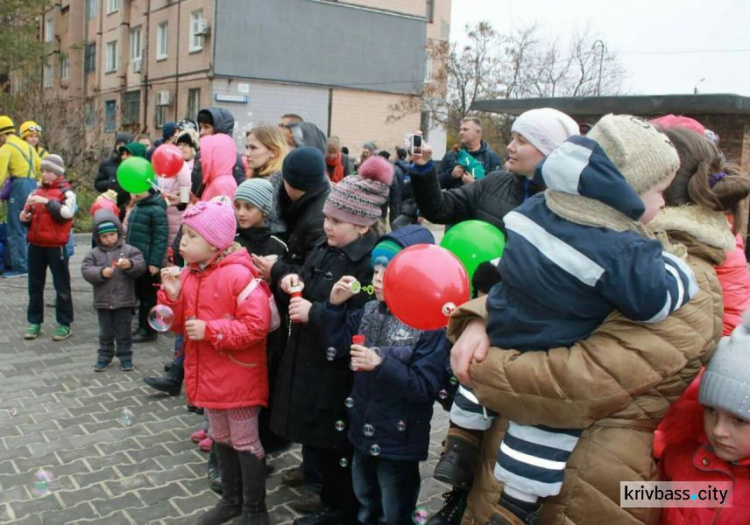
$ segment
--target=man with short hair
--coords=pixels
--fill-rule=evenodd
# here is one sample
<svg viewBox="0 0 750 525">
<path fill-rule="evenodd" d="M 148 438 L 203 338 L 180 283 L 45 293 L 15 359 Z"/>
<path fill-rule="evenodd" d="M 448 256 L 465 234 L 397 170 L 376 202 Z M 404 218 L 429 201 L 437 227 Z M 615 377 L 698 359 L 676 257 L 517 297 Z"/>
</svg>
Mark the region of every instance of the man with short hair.
<svg viewBox="0 0 750 525">
<path fill-rule="evenodd" d="M 20 220 L 20 215 L 26 204 L 27 198 L 37 188 L 37 178 L 41 171 L 41 161 L 34 147 L 16 135 L 16 130 L 13 122 L 8 116 L 2 115 L 0 119 L 0 134 L 3 138 L 0 148 L 0 187 L 4 186 L 6 179 L 10 177 L 10 191 L 8 199 L 7 217 L 8 231 L 8 248 L 6 262 L 7 271 L 2 276 L 7 278 L 26 276 L 28 271 L 26 229 Z"/>
<path fill-rule="evenodd" d="M 313 147 L 322 153 L 324 157 L 327 155 L 327 141 L 326 134 L 313 123 L 304 121 L 301 116 L 289 113 L 282 116 L 278 125 L 282 130 L 286 139 L 288 146 L 292 149 L 305 146 Z"/>
<path fill-rule="evenodd" d="M 489 147 L 482 139 L 483 133 L 481 120 L 475 116 L 462 119 L 459 132 L 461 149 L 458 153 L 452 152 L 445 155 L 442 161 L 439 176 L 440 184 L 443 189 L 450 189 L 457 188 L 475 181 L 476 177 L 459 163 L 459 156 L 467 154 L 482 165 L 485 174 L 501 169 L 503 164 L 500 156 Z"/>
</svg>

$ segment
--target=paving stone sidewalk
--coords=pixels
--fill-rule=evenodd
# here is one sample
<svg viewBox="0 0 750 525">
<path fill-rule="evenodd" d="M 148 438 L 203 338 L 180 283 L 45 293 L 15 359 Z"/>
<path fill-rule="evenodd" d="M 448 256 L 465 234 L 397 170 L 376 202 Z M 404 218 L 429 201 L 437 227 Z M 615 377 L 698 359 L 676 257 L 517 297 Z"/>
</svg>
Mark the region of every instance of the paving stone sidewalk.
<svg viewBox="0 0 750 525">
<path fill-rule="evenodd" d="M 57 525 L 77 523 L 128 524 L 195 524 L 198 515 L 215 504 L 218 497 L 206 487 L 206 457 L 188 437 L 200 426 L 201 418 L 186 411 L 184 396 L 172 397 L 156 394 L 141 381 L 144 377 L 161 373 L 163 363 L 170 361 L 173 338 L 161 335 L 156 343 L 135 346 L 133 372 L 125 373 L 115 366 L 102 373 L 94 373 L 98 330 L 90 286 L 80 277 L 80 263 L 89 246 L 89 235 L 77 235 L 76 254 L 70 262 L 75 312 L 72 337 L 60 343 L 50 340 L 55 328 L 54 308 L 46 308 L 42 335 L 34 342 L 21 338 L 26 329 L 26 279 L 0 279 L 0 523 Z M 273 524 L 291 523 L 298 515 L 288 506 L 300 493 L 279 483 L 282 473 L 300 463 L 300 449 L 294 448 L 269 460 L 277 468 L 268 480 L 268 502 Z M 436 405 L 429 461 L 422 464 L 422 487 L 419 503 L 431 512 L 440 507 L 446 486 L 430 478 L 447 428 L 447 415 Z M 49 281 L 45 295 L 48 302 L 55 296 Z"/>
</svg>

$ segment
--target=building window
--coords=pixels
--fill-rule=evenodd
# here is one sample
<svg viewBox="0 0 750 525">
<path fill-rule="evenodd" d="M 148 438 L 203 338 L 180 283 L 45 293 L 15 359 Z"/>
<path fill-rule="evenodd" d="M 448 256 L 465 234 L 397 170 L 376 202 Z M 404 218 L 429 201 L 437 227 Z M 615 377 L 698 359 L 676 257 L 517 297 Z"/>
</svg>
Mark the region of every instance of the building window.
<svg viewBox="0 0 750 525">
<path fill-rule="evenodd" d="M 90 127 L 94 125 L 96 121 L 96 111 L 94 101 L 88 99 L 85 104 L 85 123 L 86 127 Z"/>
<path fill-rule="evenodd" d="M 46 62 L 44 65 L 43 79 L 45 88 L 51 88 L 53 84 L 53 67 L 50 62 Z"/>
<path fill-rule="evenodd" d="M 69 59 L 67 55 L 62 55 L 60 59 L 60 79 L 69 79 Z"/>
<path fill-rule="evenodd" d="M 138 27 L 131 30 L 130 35 L 130 60 L 132 61 L 141 60 L 142 56 L 141 29 L 142 28 Z"/>
<path fill-rule="evenodd" d="M 123 125 L 138 125 L 140 117 L 140 91 L 130 91 L 132 92 L 127 92 L 123 95 L 122 104 L 122 116 L 121 120 Z"/>
<path fill-rule="evenodd" d="M 201 106 L 201 88 L 196 88 L 194 89 L 188 89 L 188 95 L 187 118 L 197 122 L 197 116 Z"/>
<path fill-rule="evenodd" d="M 157 60 L 162 60 L 168 57 L 168 22 L 163 22 L 158 25 L 157 32 L 157 49 L 156 56 Z"/>
<path fill-rule="evenodd" d="M 203 11 L 199 10 L 191 13 L 190 18 L 190 37 L 189 52 L 195 52 L 203 50 L 204 40 L 205 22 L 203 18 Z"/>
<path fill-rule="evenodd" d="M 84 69 L 85 73 L 90 73 L 96 71 L 96 44 L 92 43 L 86 45 L 84 55 Z"/>
<path fill-rule="evenodd" d="M 435 1 L 433 0 L 427 0 L 426 3 L 426 15 L 427 21 L 431 23 L 434 22 Z"/>
<path fill-rule="evenodd" d="M 117 49 L 117 41 L 107 42 L 106 68 L 104 72 L 109 73 L 117 71 L 117 64 L 118 60 Z"/>
<path fill-rule="evenodd" d="M 50 18 L 45 19 L 45 29 L 44 42 L 54 42 L 54 13 L 49 13 Z"/>
<path fill-rule="evenodd" d="M 98 10 L 99 0 L 86 0 L 86 20 L 90 20 L 94 18 L 98 15 Z"/>
<path fill-rule="evenodd" d="M 114 132 L 117 126 L 116 119 L 117 108 L 115 100 L 107 100 L 105 103 L 105 113 L 104 132 Z"/>
<path fill-rule="evenodd" d="M 167 114 L 168 106 L 163 106 L 157 105 L 155 113 L 155 126 L 158 128 L 162 128 L 165 123 L 166 123 L 167 119 Z"/>
<path fill-rule="evenodd" d="M 107 14 L 111 14 L 117 12 L 120 8 L 120 0 L 107 0 Z"/>
</svg>

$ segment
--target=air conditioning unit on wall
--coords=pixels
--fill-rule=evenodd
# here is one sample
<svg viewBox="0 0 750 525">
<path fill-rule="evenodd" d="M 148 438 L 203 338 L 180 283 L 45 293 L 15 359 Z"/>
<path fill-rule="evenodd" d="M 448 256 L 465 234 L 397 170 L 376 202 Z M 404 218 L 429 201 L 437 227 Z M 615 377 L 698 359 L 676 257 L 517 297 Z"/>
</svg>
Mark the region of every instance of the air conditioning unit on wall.
<svg viewBox="0 0 750 525">
<path fill-rule="evenodd" d="M 198 24 L 195 35 L 198 36 L 206 36 L 210 34 L 210 26 L 206 20 L 205 19 L 201 19 Z"/>
<path fill-rule="evenodd" d="M 171 93 L 167 90 L 157 91 L 156 98 L 156 106 L 169 106 L 171 103 Z"/>
<path fill-rule="evenodd" d="M 137 59 L 132 61 L 132 69 L 133 73 L 141 73 L 142 69 L 142 59 Z"/>
</svg>

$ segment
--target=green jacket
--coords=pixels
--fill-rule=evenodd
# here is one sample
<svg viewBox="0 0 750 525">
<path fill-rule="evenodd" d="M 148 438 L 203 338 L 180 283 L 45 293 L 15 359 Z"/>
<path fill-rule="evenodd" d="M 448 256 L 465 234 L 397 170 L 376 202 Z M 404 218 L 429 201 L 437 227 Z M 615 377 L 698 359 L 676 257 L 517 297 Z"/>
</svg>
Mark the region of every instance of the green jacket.
<svg viewBox="0 0 750 525">
<path fill-rule="evenodd" d="M 160 194 L 153 194 L 136 204 L 129 214 L 127 228 L 126 243 L 140 250 L 149 266 L 161 267 L 167 247 L 168 235 L 167 207 L 166 203 Z"/>
</svg>

